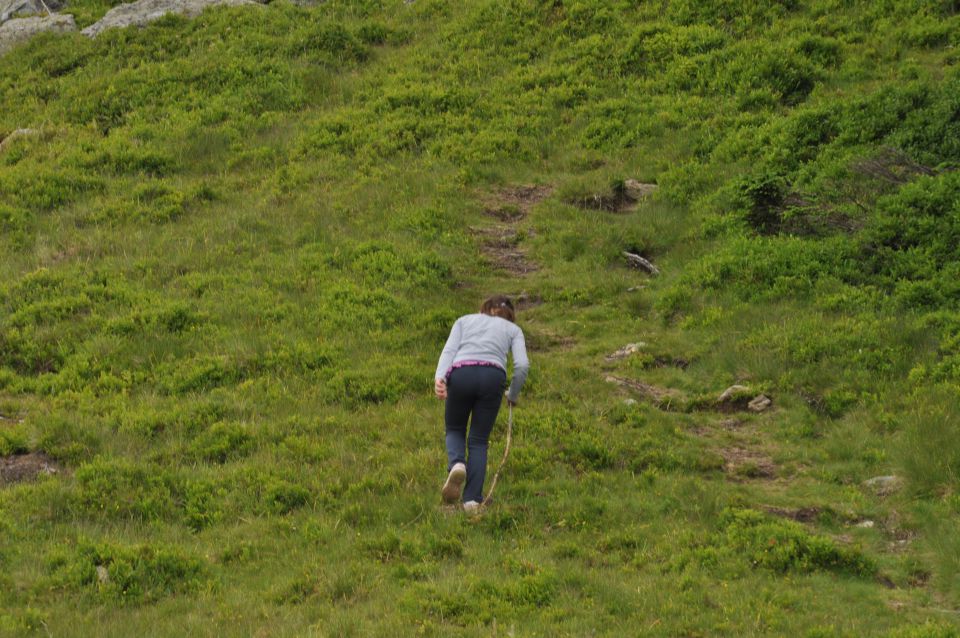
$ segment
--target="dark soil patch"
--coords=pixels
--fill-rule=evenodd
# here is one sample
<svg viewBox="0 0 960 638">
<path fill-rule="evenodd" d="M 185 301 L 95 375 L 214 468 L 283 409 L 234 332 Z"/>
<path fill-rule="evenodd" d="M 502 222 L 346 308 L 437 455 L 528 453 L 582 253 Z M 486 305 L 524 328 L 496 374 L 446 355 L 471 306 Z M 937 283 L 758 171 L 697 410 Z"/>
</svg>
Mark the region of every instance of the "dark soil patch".
<svg viewBox="0 0 960 638">
<path fill-rule="evenodd" d="M 496 217 L 502 221 L 515 221 L 525 216 L 533 206 L 547 198 L 553 191 L 552 186 L 538 185 L 517 185 L 503 188 L 493 192 L 486 202 L 485 212 L 490 215 Z"/>
<path fill-rule="evenodd" d="M 498 225 L 490 227 L 470 227 L 471 232 L 481 238 L 481 250 L 487 262 L 497 269 L 505 271 L 515 275 L 522 275 L 537 270 L 537 266 L 532 261 L 528 259 L 525 252 L 520 246 L 521 237 L 513 227 L 506 225 Z"/>
<path fill-rule="evenodd" d="M 509 295 L 514 299 L 515 307 L 518 312 L 537 307 L 543 304 L 543 299 L 538 295 L 532 295 L 524 293 L 518 293 L 520 294 Z"/>
<path fill-rule="evenodd" d="M 525 214 L 522 210 L 513 205 L 504 205 L 496 208 L 485 208 L 484 213 L 502 222 L 514 222 L 523 218 Z"/>
<path fill-rule="evenodd" d="M 735 431 L 739 429 L 743 425 L 743 421 L 736 418 L 729 418 L 720 421 L 719 425 L 726 430 L 731 431 Z"/>
<path fill-rule="evenodd" d="M 888 589 L 896 589 L 897 587 L 896 583 L 888 576 L 884 574 L 877 574 L 876 579 L 875 579 L 877 583 Z"/>
<path fill-rule="evenodd" d="M 932 575 L 929 571 L 920 569 L 912 572 L 908 577 L 907 582 L 912 587 L 925 587 L 929 582 Z"/>
<path fill-rule="evenodd" d="M 725 462 L 725 471 L 732 476 L 739 479 L 773 479 L 776 475 L 776 464 L 767 456 L 744 448 L 733 446 L 735 447 L 724 448 L 719 451 Z"/>
<path fill-rule="evenodd" d="M 635 205 L 637 200 L 624 191 L 620 192 L 614 191 L 614 192 L 603 194 L 593 194 L 585 196 L 568 199 L 568 203 L 585 210 L 591 210 L 607 212 L 623 212 L 629 210 Z"/>
<path fill-rule="evenodd" d="M 807 523 L 815 522 L 819 520 L 824 512 L 823 508 L 814 506 L 795 509 L 782 508 L 771 506 L 763 506 L 762 509 L 768 513 L 777 516 L 790 519 L 798 522 Z"/>
<path fill-rule="evenodd" d="M 678 357 L 656 356 L 653 361 L 653 365 L 660 368 L 669 367 L 675 367 L 684 370 L 688 367 L 690 362 L 682 357 Z"/>
<path fill-rule="evenodd" d="M 742 396 L 723 401 L 715 401 L 703 406 L 699 406 L 700 409 L 712 409 L 723 414 L 730 414 L 738 412 L 744 412 L 748 411 L 748 404 L 753 398 L 749 396 Z"/>
<path fill-rule="evenodd" d="M 41 475 L 58 474 L 61 470 L 60 466 L 49 456 L 41 452 L 33 452 L 31 453 L 0 457 L 0 486 L 34 480 Z"/>
<path fill-rule="evenodd" d="M 528 259 L 524 250 L 520 247 L 521 237 L 515 228 L 515 224 L 526 216 L 532 207 L 548 196 L 552 191 L 552 186 L 518 185 L 500 189 L 485 197 L 485 213 L 501 222 L 493 226 L 484 228 L 472 227 L 471 231 L 482 238 L 481 249 L 487 261 L 493 268 L 518 276 L 524 275 L 538 269 L 535 263 Z"/>
<path fill-rule="evenodd" d="M 594 193 L 589 195 L 569 197 L 566 202 L 582 209 L 617 213 L 632 210 L 640 200 L 646 198 L 658 188 L 655 184 L 645 184 L 632 179 L 628 179 L 621 182 L 615 182 L 611 187 L 610 191 L 605 193 Z"/>
</svg>

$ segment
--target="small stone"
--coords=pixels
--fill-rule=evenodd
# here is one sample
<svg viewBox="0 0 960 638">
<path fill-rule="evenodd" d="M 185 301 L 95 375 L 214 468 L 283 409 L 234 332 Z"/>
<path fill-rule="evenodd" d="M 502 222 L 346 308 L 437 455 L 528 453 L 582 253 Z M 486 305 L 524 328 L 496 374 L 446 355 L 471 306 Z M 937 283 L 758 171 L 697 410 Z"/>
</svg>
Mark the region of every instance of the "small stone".
<svg viewBox="0 0 960 638">
<path fill-rule="evenodd" d="M 768 397 L 762 394 L 751 400 L 748 404 L 748 409 L 754 412 L 759 413 L 764 411 L 771 407 L 773 401 Z"/>
<path fill-rule="evenodd" d="M 628 406 L 632 406 L 637 404 L 638 403 L 635 399 L 629 398 L 623 401 L 624 404 Z"/>
<path fill-rule="evenodd" d="M 883 476 L 878 476 L 864 481 L 863 485 L 872 490 L 879 496 L 885 496 L 893 493 L 899 490 L 902 486 L 902 479 L 894 475 L 887 475 Z"/>
<path fill-rule="evenodd" d="M 856 524 L 856 527 L 869 529 L 875 527 L 875 522 L 871 520 L 863 520 Z"/>
<path fill-rule="evenodd" d="M 97 565 L 96 568 L 97 579 L 100 584 L 106 584 L 110 582 L 109 572 L 105 566 L 101 565 Z"/>
</svg>

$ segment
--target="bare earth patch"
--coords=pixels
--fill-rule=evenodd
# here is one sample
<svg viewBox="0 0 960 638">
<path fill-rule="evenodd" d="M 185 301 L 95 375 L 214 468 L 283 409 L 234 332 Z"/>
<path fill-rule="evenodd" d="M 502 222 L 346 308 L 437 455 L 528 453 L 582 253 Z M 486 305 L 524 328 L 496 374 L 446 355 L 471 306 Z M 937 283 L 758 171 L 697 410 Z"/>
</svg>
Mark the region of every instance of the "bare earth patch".
<svg viewBox="0 0 960 638">
<path fill-rule="evenodd" d="M 510 295 L 514 300 L 517 311 L 522 311 L 537 307 L 543 304 L 543 299 L 538 295 L 532 295 L 525 293 L 516 293 Z"/>
<path fill-rule="evenodd" d="M 496 226 L 486 228 L 470 227 L 471 232 L 481 238 L 481 249 L 487 261 L 497 269 L 516 275 L 523 275 L 537 270 L 537 266 L 527 258 L 525 251 L 519 246 L 520 236 L 512 227 Z"/>
<path fill-rule="evenodd" d="M 52 458 L 41 452 L 33 452 L 26 454 L 21 454 L 4 457 L 0 457 L 0 486 L 34 480 L 41 475 L 48 475 L 60 473 L 60 467 Z"/>
<path fill-rule="evenodd" d="M 540 185 L 514 185 L 497 190 L 482 197 L 485 214 L 500 222 L 490 227 L 471 227 L 471 231 L 481 238 L 481 249 L 488 262 L 495 268 L 517 276 L 521 276 L 537 270 L 537 265 L 529 259 L 520 245 L 523 237 L 516 228 L 516 224 L 526 217 L 532 207 L 550 195 L 553 187 Z"/>
<path fill-rule="evenodd" d="M 720 449 L 719 451 L 725 462 L 725 471 L 734 477 L 743 479 L 747 478 L 772 479 L 776 476 L 776 465 L 769 456 L 741 447 L 734 446 Z"/>
<path fill-rule="evenodd" d="M 799 522 L 807 523 L 816 522 L 824 511 L 823 508 L 814 506 L 795 509 L 783 508 L 772 506 L 762 506 L 763 510 L 773 515 L 793 520 Z"/>
<path fill-rule="evenodd" d="M 514 185 L 497 190 L 484 199 L 485 213 L 502 221 L 513 222 L 526 216 L 532 207 L 548 197 L 554 189 L 550 186 L 542 185 Z"/>
<path fill-rule="evenodd" d="M 654 193 L 658 188 L 656 184 L 643 183 L 633 179 L 628 179 L 619 184 L 613 186 L 609 192 L 601 193 L 596 193 L 568 199 L 569 203 L 582 209 L 618 213 L 627 212 L 633 210 L 639 202 Z"/>
</svg>

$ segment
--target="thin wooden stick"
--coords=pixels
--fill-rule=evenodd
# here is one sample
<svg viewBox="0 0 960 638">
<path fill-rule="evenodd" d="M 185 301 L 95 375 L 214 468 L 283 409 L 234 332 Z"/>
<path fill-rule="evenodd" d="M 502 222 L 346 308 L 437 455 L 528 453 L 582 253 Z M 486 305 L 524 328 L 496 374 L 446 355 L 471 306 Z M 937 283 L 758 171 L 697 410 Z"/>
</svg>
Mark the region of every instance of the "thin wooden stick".
<svg viewBox="0 0 960 638">
<path fill-rule="evenodd" d="M 500 464 L 494 476 L 489 490 L 480 507 L 485 508 L 490 501 L 496 487 L 499 476 L 505 465 L 509 453 L 512 437 L 512 432 L 513 420 L 512 409 L 513 405 L 508 402 L 508 426 L 504 453 Z"/>
</svg>

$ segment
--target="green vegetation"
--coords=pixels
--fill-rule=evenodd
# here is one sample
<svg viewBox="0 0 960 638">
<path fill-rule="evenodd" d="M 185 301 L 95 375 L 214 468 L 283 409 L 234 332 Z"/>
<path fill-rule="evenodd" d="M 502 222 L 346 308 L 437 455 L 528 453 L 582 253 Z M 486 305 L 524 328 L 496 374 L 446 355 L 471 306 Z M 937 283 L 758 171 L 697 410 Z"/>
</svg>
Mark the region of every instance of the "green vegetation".
<svg viewBox="0 0 960 638">
<path fill-rule="evenodd" d="M 37 38 L 0 58 L 0 138 L 4 138 L 0 160 L 0 458 L 50 458 L 58 472 L 0 484 L 0 634 L 73 635 L 760 635 L 946 637 L 960 634 L 960 171 L 960 8 L 948 1 L 657 2 L 376 0 L 211 9 L 196 19 L 166 17 L 145 28 Z M 441 407 L 430 394 L 436 358 L 453 320 L 496 291 L 523 296 L 520 317 L 534 366 L 516 415 L 513 447 L 492 507 L 476 520 L 438 508 L 444 465 Z M 112 2 L 77 0 L 68 8 L 82 27 L 95 21 Z M 655 262 L 659 277 L 628 267 L 623 250 Z M 658 184 L 655 193 L 634 201 L 629 180 Z M 755 414 L 744 403 L 763 392 L 773 407 Z M 716 398 L 733 384 L 748 386 L 726 403 Z M 500 459 L 503 430 L 498 426 L 490 457 Z"/>
</svg>

